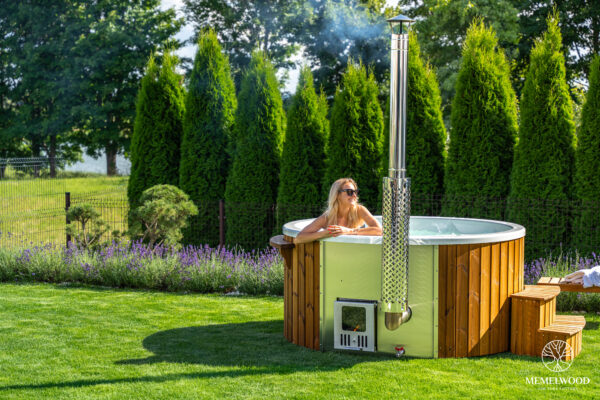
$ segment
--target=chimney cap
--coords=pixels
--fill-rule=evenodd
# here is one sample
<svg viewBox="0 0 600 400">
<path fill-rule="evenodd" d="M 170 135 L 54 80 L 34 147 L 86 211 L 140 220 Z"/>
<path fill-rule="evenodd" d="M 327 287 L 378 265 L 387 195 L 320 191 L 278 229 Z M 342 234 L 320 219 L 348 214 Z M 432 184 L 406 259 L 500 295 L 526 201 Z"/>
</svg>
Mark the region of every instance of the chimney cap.
<svg viewBox="0 0 600 400">
<path fill-rule="evenodd" d="M 410 23 L 414 22 L 414 20 L 404 15 L 400 14 L 387 20 L 387 22 L 391 24 L 400 23 Z"/>
</svg>

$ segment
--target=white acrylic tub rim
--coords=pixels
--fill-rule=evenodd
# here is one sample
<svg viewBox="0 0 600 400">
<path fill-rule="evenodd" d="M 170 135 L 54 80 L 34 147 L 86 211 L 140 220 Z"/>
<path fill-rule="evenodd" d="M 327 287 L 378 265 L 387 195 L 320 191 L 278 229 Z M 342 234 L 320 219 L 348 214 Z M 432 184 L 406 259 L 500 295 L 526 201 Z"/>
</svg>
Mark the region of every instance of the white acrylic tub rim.
<svg viewBox="0 0 600 400">
<path fill-rule="evenodd" d="M 525 236 L 525 228 L 520 225 L 508 222 L 482 219 L 443 217 L 410 216 L 410 222 L 409 245 L 416 245 L 464 244 L 493 243 L 514 240 Z M 381 244 L 382 236 L 342 235 L 340 237 L 321 239 L 325 241 L 364 244 Z M 315 219 L 305 219 L 286 223 L 283 227 L 283 234 L 294 238 L 305 227 Z M 381 223 L 381 216 L 376 217 Z"/>
</svg>

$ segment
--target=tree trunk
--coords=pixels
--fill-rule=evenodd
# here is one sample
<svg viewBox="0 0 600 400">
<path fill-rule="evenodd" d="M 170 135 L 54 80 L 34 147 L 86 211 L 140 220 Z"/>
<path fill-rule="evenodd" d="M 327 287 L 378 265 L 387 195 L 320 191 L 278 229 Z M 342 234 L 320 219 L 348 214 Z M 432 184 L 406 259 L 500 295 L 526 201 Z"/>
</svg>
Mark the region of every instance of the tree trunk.
<svg viewBox="0 0 600 400">
<path fill-rule="evenodd" d="M 113 176 L 117 174 L 117 168 L 116 164 L 117 150 L 116 146 L 113 144 L 109 144 L 111 145 L 107 145 L 105 149 L 106 153 L 107 169 L 107 176 Z"/>
<path fill-rule="evenodd" d="M 56 147 L 57 149 L 56 136 L 54 135 L 53 134 L 50 138 L 49 156 L 50 160 L 50 177 L 55 179 L 56 175 Z"/>
</svg>

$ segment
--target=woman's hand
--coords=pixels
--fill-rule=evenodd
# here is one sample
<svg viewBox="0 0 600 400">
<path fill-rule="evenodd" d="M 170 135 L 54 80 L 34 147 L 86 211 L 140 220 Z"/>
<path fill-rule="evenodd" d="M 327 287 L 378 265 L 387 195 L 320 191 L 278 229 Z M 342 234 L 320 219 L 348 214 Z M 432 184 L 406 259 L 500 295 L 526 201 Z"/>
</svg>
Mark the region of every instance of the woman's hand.
<svg viewBox="0 0 600 400">
<path fill-rule="evenodd" d="M 350 234 L 355 231 L 353 229 L 342 226 L 336 225 L 330 225 L 326 228 L 331 237 L 336 237 L 343 234 Z"/>
</svg>

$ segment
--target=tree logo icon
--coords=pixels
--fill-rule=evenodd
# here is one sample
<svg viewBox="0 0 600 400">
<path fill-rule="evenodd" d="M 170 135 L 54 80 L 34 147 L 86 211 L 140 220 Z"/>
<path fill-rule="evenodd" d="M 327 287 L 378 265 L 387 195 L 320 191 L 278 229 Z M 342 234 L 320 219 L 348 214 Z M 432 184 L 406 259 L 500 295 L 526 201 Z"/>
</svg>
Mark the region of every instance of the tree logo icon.
<svg viewBox="0 0 600 400">
<path fill-rule="evenodd" d="M 553 340 L 546 344 L 542 352 L 542 360 L 544 364 L 550 371 L 557 372 L 564 372 L 570 367 L 573 359 L 573 352 L 571 346 L 566 342 L 562 340 Z"/>
</svg>

